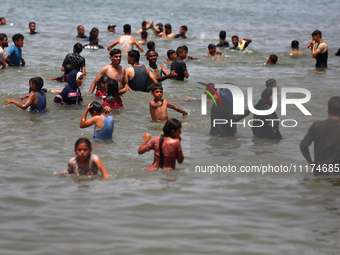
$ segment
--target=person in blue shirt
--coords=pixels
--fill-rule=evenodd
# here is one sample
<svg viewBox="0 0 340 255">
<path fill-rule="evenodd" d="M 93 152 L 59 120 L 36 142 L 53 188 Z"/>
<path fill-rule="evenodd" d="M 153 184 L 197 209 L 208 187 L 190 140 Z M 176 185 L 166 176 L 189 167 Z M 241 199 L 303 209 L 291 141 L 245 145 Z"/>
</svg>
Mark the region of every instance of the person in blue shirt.
<svg viewBox="0 0 340 255">
<path fill-rule="evenodd" d="M 5 62 L 10 66 L 14 66 L 19 67 L 21 62 L 21 66 L 25 66 L 25 61 L 22 57 L 22 52 L 21 48 L 23 47 L 24 43 L 24 37 L 23 35 L 18 33 L 13 36 L 12 39 L 15 45 L 11 47 L 11 48 L 7 53 L 5 56 Z"/>
</svg>

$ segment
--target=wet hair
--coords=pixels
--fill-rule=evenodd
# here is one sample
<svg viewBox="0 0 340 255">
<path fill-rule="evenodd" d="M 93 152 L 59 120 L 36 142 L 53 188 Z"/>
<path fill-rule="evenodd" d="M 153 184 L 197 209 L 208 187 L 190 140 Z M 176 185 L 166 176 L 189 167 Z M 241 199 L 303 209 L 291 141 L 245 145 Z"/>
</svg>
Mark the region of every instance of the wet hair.
<svg viewBox="0 0 340 255">
<path fill-rule="evenodd" d="M 146 57 L 148 57 L 148 54 L 151 52 L 155 52 L 155 53 L 157 56 L 158 58 L 158 54 L 155 50 L 151 49 L 146 52 Z"/>
<path fill-rule="evenodd" d="M 163 134 L 160 136 L 159 145 L 160 168 L 162 168 L 164 163 L 164 156 L 162 148 L 162 146 L 164 139 L 165 135 L 167 137 L 171 136 L 172 132 L 173 131 L 177 131 L 182 125 L 180 121 L 176 119 L 172 118 L 168 120 L 167 121 L 163 128 Z"/>
<path fill-rule="evenodd" d="M 186 51 L 185 47 L 181 46 L 177 48 L 176 53 L 178 55 L 184 51 Z"/>
<path fill-rule="evenodd" d="M 64 68 L 65 72 L 64 70 L 65 74 L 69 74 L 74 68 L 71 64 L 66 64 Z"/>
<path fill-rule="evenodd" d="M 316 36 L 319 35 L 320 37 L 321 38 L 322 38 L 322 34 L 320 30 L 315 30 L 312 34 L 312 36 Z"/>
<path fill-rule="evenodd" d="M 163 28 L 163 24 L 161 23 L 159 23 L 155 26 L 158 26 L 158 35 L 161 31 L 162 33 Z"/>
<path fill-rule="evenodd" d="M 182 28 L 182 29 L 186 31 L 188 31 L 188 27 L 185 25 L 184 25 L 180 27 Z"/>
<path fill-rule="evenodd" d="M 291 48 L 297 48 L 299 46 L 299 42 L 297 40 L 293 40 L 291 43 Z"/>
<path fill-rule="evenodd" d="M 123 27 L 123 32 L 126 33 L 130 33 L 131 31 L 131 26 L 129 24 L 125 24 Z"/>
<path fill-rule="evenodd" d="M 95 110 L 97 113 L 101 113 L 103 112 L 103 108 L 101 104 L 99 102 L 95 101 L 94 100 L 91 104 L 92 106 L 89 110 L 89 112 L 92 114 Z"/>
<path fill-rule="evenodd" d="M 12 39 L 14 43 L 15 42 L 18 41 L 20 39 L 24 40 L 24 36 L 22 34 L 18 33 L 18 34 L 13 35 Z"/>
<path fill-rule="evenodd" d="M 231 39 L 236 38 L 237 38 L 238 41 L 239 39 L 239 37 L 235 35 L 231 37 L 233 38 Z"/>
<path fill-rule="evenodd" d="M 175 50 L 171 50 L 173 49 L 167 51 L 168 60 L 169 58 L 170 60 L 170 56 L 174 54 L 175 52 L 176 54 Z"/>
<path fill-rule="evenodd" d="M 91 34 L 89 38 L 89 42 L 91 43 L 96 39 L 99 37 L 95 34 Z"/>
<path fill-rule="evenodd" d="M 119 90 L 118 92 L 119 86 L 119 85 L 117 81 L 113 79 L 109 78 L 107 84 L 107 94 L 106 101 L 109 103 L 116 104 L 114 103 L 121 104 L 121 100 L 119 96 Z"/>
<path fill-rule="evenodd" d="M 93 27 L 90 32 L 90 36 L 91 35 L 95 33 L 99 32 L 99 29 L 95 27 Z"/>
<path fill-rule="evenodd" d="M 149 34 L 145 31 L 142 31 L 141 34 L 141 38 L 143 39 L 147 39 L 148 35 Z"/>
<path fill-rule="evenodd" d="M 181 46 L 184 48 L 187 53 L 188 53 L 188 47 L 185 45 Z"/>
<path fill-rule="evenodd" d="M 6 34 L 4 33 L 0 33 L 0 40 L 3 41 L 6 36 L 8 38 Z"/>
<path fill-rule="evenodd" d="M 139 63 L 140 55 L 139 51 L 135 50 L 132 50 L 128 52 L 128 56 L 131 58 L 132 58 L 138 63 Z"/>
<path fill-rule="evenodd" d="M 278 60 L 278 59 L 277 55 L 273 54 L 269 56 L 270 59 L 272 64 L 275 64 Z"/>
<path fill-rule="evenodd" d="M 121 54 L 121 50 L 119 49 L 112 49 L 109 54 L 111 57 L 117 54 Z"/>
<path fill-rule="evenodd" d="M 216 48 L 215 44 L 209 44 L 208 47 L 209 50 L 215 48 Z"/>
<path fill-rule="evenodd" d="M 97 92 L 98 90 L 102 91 L 101 83 L 108 83 L 108 80 L 111 79 L 107 76 L 101 76 L 97 83 L 96 90 Z"/>
<path fill-rule="evenodd" d="M 165 29 L 170 29 L 171 31 L 172 27 L 171 24 L 168 23 L 164 25 Z"/>
<path fill-rule="evenodd" d="M 147 22 L 145 21 L 143 21 L 142 24 L 142 26 L 146 26 Z"/>
<path fill-rule="evenodd" d="M 29 22 L 29 26 L 32 24 L 37 24 L 34 22 Z"/>
<path fill-rule="evenodd" d="M 115 30 L 116 25 L 111 24 L 109 25 L 108 25 L 107 29 L 109 29 L 114 28 Z"/>
<path fill-rule="evenodd" d="M 226 38 L 226 31 L 220 31 L 219 35 L 220 39 L 221 39 L 225 40 Z"/>
<path fill-rule="evenodd" d="M 82 25 L 78 25 L 77 28 L 78 31 L 80 28 L 81 27 L 85 27 Z"/>
<path fill-rule="evenodd" d="M 32 81 L 33 86 L 34 84 L 38 90 L 41 90 L 44 84 L 44 82 L 42 78 L 40 77 L 34 77 L 30 79 L 30 84 Z"/>
<path fill-rule="evenodd" d="M 149 41 L 147 44 L 147 48 L 150 50 L 154 48 L 152 47 L 155 47 L 155 43 L 153 41 Z"/>
<path fill-rule="evenodd" d="M 76 53 L 81 53 L 83 49 L 83 47 L 81 43 L 76 43 L 75 45 L 74 43 L 74 48 Z"/>
<path fill-rule="evenodd" d="M 161 89 L 163 92 L 163 87 L 161 85 L 157 84 L 158 85 L 153 86 L 151 90 L 153 92 L 158 89 Z"/>
<path fill-rule="evenodd" d="M 80 138 L 76 141 L 75 146 L 75 151 L 79 145 L 79 144 L 84 143 L 88 146 L 91 151 L 92 149 L 92 148 L 90 140 L 86 138 Z"/>
<path fill-rule="evenodd" d="M 338 96 L 333 96 L 333 98 L 332 96 L 328 102 L 328 106 L 329 112 L 331 115 L 340 117 L 340 97 Z"/>
</svg>

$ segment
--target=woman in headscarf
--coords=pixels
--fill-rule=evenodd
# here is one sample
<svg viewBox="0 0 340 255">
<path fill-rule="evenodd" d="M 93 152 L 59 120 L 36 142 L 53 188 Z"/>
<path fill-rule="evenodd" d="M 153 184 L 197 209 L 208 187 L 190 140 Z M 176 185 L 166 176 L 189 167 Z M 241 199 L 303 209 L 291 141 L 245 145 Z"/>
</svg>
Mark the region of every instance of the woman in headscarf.
<svg viewBox="0 0 340 255">
<path fill-rule="evenodd" d="M 81 92 L 79 88 L 81 85 L 83 81 L 83 73 L 77 70 L 74 70 L 69 73 L 68 80 L 67 79 L 68 85 L 61 91 L 63 92 L 60 93 L 54 98 L 54 102 L 62 104 L 63 101 L 67 104 L 78 104 L 83 100 Z"/>
</svg>

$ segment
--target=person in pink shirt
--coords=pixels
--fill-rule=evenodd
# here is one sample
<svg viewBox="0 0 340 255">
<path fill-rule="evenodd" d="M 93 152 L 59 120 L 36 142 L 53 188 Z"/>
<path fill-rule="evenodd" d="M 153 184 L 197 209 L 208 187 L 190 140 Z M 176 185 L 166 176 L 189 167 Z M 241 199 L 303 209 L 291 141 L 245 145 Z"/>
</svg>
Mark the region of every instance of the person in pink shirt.
<svg viewBox="0 0 340 255">
<path fill-rule="evenodd" d="M 157 136 L 150 140 L 151 136 L 148 132 L 143 135 L 144 141 L 140 146 L 138 150 L 138 154 L 143 154 L 148 151 L 152 149 L 154 150 L 154 161 L 152 165 L 144 168 L 151 171 L 157 170 L 158 168 L 169 169 L 175 169 L 176 159 L 180 165 L 183 161 L 184 157 L 180 143 L 182 138 L 181 132 L 181 128 L 182 124 L 179 120 L 172 118 L 167 121 L 164 126 L 161 136 Z"/>
</svg>

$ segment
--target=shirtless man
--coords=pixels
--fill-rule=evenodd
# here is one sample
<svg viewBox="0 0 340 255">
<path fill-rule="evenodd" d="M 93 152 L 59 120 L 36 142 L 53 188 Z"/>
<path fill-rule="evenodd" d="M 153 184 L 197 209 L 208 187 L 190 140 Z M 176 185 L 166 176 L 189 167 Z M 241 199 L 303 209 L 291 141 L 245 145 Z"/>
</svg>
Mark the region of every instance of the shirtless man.
<svg viewBox="0 0 340 255">
<path fill-rule="evenodd" d="M 119 85 L 119 92 L 122 96 L 127 90 L 131 90 L 127 85 L 127 83 L 125 79 L 125 69 L 124 67 L 120 65 L 121 61 L 121 51 L 118 49 L 114 49 L 110 51 L 110 56 L 111 64 L 102 67 L 92 84 L 89 90 L 89 93 L 93 93 L 94 90 L 99 79 L 103 76 L 107 76 L 117 81 Z"/>
<path fill-rule="evenodd" d="M 152 94 L 154 98 L 154 99 L 149 102 L 149 108 L 152 120 L 168 120 L 167 108 L 170 108 L 175 110 L 183 114 L 183 116 L 188 115 L 188 112 L 170 103 L 165 99 L 162 99 L 163 93 L 163 88 L 159 85 L 155 85 L 152 90 Z"/>
<path fill-rule="evenodd" d="M 168 23 L 164 25 L 163 30 L 163 38 L 175 38 L 175 34 L 172 32 L 172 28 L 170 24 Z"/>
<path fill-rule="evenodd" d="M 143 52 L 143 48 L 142 47 L 138 41 L 137 38 L 131 36 L 131 27 L 129 24 L 125 24 L 123 28 L 125 35 L 118 38 L 107 47 L 108 51 L 111 51 L 113 47 L 119 44 L 119 47 L 122 53 L 125 54 L 133 49 L 133 45 L 137 45 L 136 46 L 139 50 L 139 52 Z"/>
<path fill-rule="evenodd" d="M 316 59 L 316 68 L 327 68 L 328 50 L 327 44 L 323 42 L 322 38 L 322 34 L 320 30 L 315 30 L 312 34 L 313 40 L 311 40 L 309 44 L 308 43 L 307 48 L 311 49 L 312 53 L 312 57 Z M 316 43 L 318 43 L 318 45 L 316 48 Z"/>
<path fill-rule="evenodd" d="M 305 56 L 307 55 L 303 52 L 299 50 L 299 42 L 297 40 L 293 40 L 291 43 L 292 52 L 288 53 L 287 56 L 295 58 Z"/>
<path fill-rule="evenodd" d="M 150 68 L 144 65 L 139 64 L 140 54 L 137 50 L 132 50 L 127 53 L 129 54 L 128 55 L 127 60 L 130 65 L 131 63 L 131 67 L 126 68 L 125 73 L 125 79 L 128 83 L 128 89 L 136 91 L 148 92 L 148 80 L 151 79 L 154 84 L 158 84 L 155 74 L 151 72 Z"/>
<path fill-rule="evenodd" d="M 167 79 L 176 78 L 177 76 L 176 72 L 173 69 L 170 73 L 168 72 L 163 64 L 157 64 L 157 57 L 158 59 L 157 53 L 153 50 L 149 50 L 147 53 L 147 59 L 149 62 L 148 66 L 150 69 L 155 75 L 158 82 L 158 85 L 162 85 L 162 81 L 166 80 Z M 148 88 L 152 83 L 152 81 L 149 80 Z"/>
</svg>

